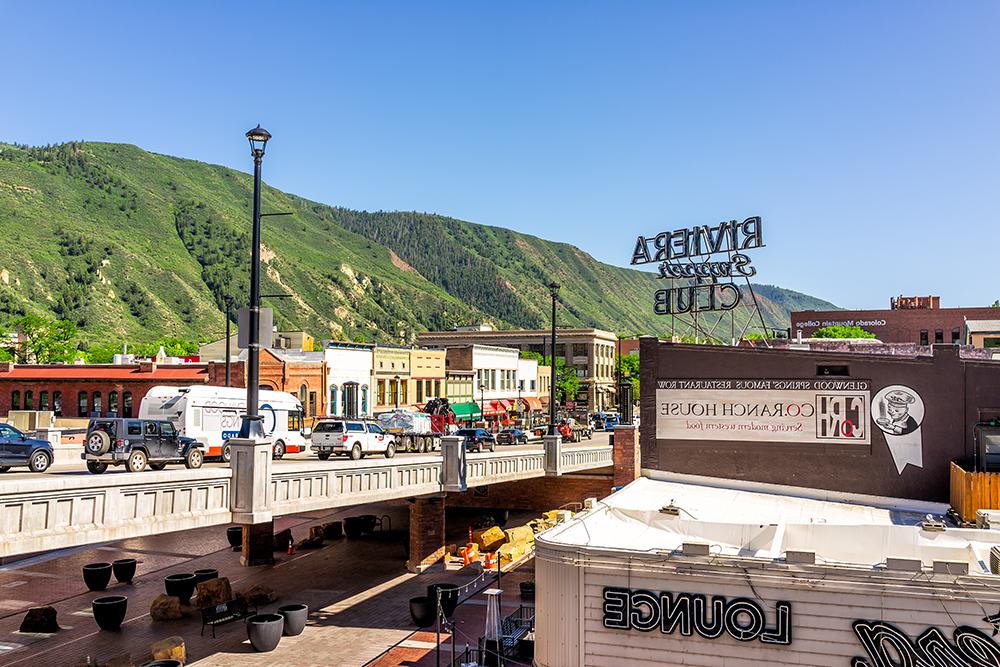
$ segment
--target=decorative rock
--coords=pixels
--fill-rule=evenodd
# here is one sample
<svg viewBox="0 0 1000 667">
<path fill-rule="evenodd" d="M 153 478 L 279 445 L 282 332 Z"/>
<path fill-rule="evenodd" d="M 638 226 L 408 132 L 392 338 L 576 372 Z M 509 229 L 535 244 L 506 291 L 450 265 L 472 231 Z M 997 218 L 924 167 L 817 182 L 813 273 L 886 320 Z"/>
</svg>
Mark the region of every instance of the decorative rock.
<svg viewBox="0 0 1000 667">
<path fill-rule="evenodd" d="M 248 605 L 260 607 L 271 603 L 278 599 L 273 590 L 268 587 L 258 584 L 256 584 L 245 590 L 238 593 L 237 595 L 245 600 Z"/>
<path fill-rule="evenodd" d="M 292 534 L 290 529 L 286 529 L 274 534 L 273 547 L 273 551 L 283 551 L 287 550 L 289 542 L 292 540 Z"/>
<path fill-rule="evenodd" d="M 53 633 L 58 632 L 60 628 L 57 622 L 57 612 L 52 606 L 45 606 L 30 608 L 22 621 L 19 631 L 23 633 Z"/>
<path fill-rule="evenodd" d="M 154 660 L 172 659 L 180 661 L 182 663 L 186 662 L 186 650 L 183 638 L 179 636 L 172 636 L 165 639 L 155 642 L 151 646 L 151 652 Z"/>
<path fill-rule="evenodd" d="M 315 526 L 310 528 L 310 533 L 308 538 L 296 544 L 296 549 L 313 549 L 322 547 L 325 536 L 324 530 L 322 526 Z"/>
<path fill-rule="evenodd" d="M 202 608 L 215 606 L 229 601 L 233 599 L 233 593 L 229 579 L 224 576 L 214 579 L 199 583 L 196 590 L 197 597 L 195 603 L 197 607 Z"/>
<path fill-rule="evenodd" d="M 150 616 L 153 621 L 164 621 L 177 620 L 183 617 L 180 601 L 178 597 L 161 594 L 152 601 L 150 608 Z"/>
</svg>

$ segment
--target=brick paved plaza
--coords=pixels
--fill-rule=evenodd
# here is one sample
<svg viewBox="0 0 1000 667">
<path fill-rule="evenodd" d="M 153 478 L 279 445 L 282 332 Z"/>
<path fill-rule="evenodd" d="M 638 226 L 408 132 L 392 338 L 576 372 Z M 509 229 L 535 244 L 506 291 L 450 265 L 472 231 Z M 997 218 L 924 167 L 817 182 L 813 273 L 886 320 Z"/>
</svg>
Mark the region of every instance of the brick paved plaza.
<svg viewBox="0 0 1000 667">
<path fill-rule="evenodd" d="M 184 638 L 190 666 L 363 665 L 435 665 L 434 633 L 415 632 L 408 610 L 408 598 L 424 594 L 427 584 L 444 581 L 463 585 L 479 572 L 433 570 L 420 576 L 406 572 L 407 507 L 403 502 L 334 512 L 297 515 L 276 520 L 275 531 L 292 527 L 296 541 L 307 536 L 309 526 L 355 514 L 374 513 L 391 517 L 391 530 L 366 539 L 329 541 L 320 549 L 299 551 L 293 557 L 282 554 L 274 567 L 242 568 L 237 553 L 229 549 L 223 526 L 69 550 L 56 556 L 7 564 L 0 571 L 0 665 L 37 666 L 85 665 L 89 656 L 97 665 L 127 654 L 136 666 L 148 658 L 150 644 L 175 634 Z M 150 602 L 163 591 L 164 575 L 214 567 L 232 582 L 234 592 L 258 583 L 272 588 L 280 598 L 262 612 L 295 601 L 309 605 L 310 615 L 306 630 L 299 637 L 285 637 L 273 653 L 255 653 L 240 622 L 219 627 L 214 640 L 209 632 L 200 637 L 200 617 L 156 623 L 149 616 Z M 89 593 L 82 580 L 81 565 L 92 562 L 105 562 L 130 556 L 140 561 L 133 585 L 111 584 L 105 593 Z M 120 633 L 100 631 L 89 612 L 92 599 L 108 594 L 128 595 L 130 607 Z M 457 612 L 459 648 L 479 638 L 485 616 L 485 600 L 474 594 Z M 53 635 L 27 635 L 17 631 L 28 607 L 50 604 L 56 608 L 61 631 Z M 531 563 L 503 582 L 512 593 L 504 597 L 504 613 L 517 608 L 517 580 L 530 578 Z M 464 536 L 466 513 L 449 520 L 449 533 L 459 541 Z M 442 665 L 450 658 L 450 642 L 442 653 Z"/>
</svg>

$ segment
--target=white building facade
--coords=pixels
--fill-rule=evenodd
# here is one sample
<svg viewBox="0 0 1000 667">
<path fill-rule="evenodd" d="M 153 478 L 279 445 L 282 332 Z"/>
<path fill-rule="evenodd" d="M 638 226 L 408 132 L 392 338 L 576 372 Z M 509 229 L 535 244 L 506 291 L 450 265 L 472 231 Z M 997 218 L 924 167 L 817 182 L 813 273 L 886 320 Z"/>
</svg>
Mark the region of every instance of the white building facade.
<svg viewBox="0 0 1000 667">
<path fill-rule="evenodd" d="M 374 407 L 372 391 L 373 384 L 374 346 L 368 344 L 332 341 L 326 344 L 324 352 L 328 368 L 328 413 L 332 416 L 345 416 L 353 403 L 354 414 L 359 417 L 371 417 Z"/>
</svg>

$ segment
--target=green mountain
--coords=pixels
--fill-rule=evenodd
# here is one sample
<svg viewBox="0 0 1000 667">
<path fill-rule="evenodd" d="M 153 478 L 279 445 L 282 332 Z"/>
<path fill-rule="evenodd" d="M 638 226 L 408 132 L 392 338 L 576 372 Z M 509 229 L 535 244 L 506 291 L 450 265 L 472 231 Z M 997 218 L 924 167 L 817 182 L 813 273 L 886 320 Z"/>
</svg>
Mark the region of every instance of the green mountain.
<svg viewBox="0 0 1000 667">
<path fill-rule="evenodd" d="M 6 242 L 0 246 L 0 321 L 27 312 L 74 320 L 89 341 L 146 341 L 166 336 L 206 340 L 222 336 L 227 299 L 241 305 L 247 293 L 252 179 L 247 174 L 222 167 L 151 153 L 130 145 L 85 142 L 39 147 L 0 144 L 0 229 Z M 264 212 L 289 212 L 293 215 L 264 218 L 262 290 L 280 328 L 305 329 L 318 337 L 363 337 L 370 341 L 409 342 L 417 332 L 486 320 L 499 327 L 540 327 L 549 321 L 549 297 L 545 285 L 554 280 L 562 284 L 560 324 L 656 334 L 670 333 L 668 319 L 652 314 L 652 293 L 664 284 L 651 274 L 603 264 L 572 245 L 548 241 L 529 235 L 431 214 L 407 212 L 361 212 L 319 204 L 265 186 L 261 201 Z M 815 298 L 771 286 L 757 286 L 763 314 L 769 325 L 786 327 L 790 309 L 834 307 Z"/>
</svg>

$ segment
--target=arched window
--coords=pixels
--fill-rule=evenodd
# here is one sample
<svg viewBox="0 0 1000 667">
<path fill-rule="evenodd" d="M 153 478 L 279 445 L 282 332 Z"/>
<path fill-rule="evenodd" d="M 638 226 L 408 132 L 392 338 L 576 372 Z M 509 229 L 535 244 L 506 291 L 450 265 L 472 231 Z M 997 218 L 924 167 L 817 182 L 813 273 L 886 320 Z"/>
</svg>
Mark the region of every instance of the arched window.
<svg viewBox="0 0 1000 667">
<path fill-rule="evenodd" d="M 53 407 L 54 414 L 58 417 L 62 415 L 62 398 L 61 391 L 54 391 L 52 395 Z"/>
<path fill-rule="evenodd" d="M 302 384 L 299 391 L 299 399 L 302 404 L 305 405 L 307 400 L 307 388 L 306 384 Z"/>
<path fill-rule="evenodd" d="M 11 397 L 11 410 L 20 410 L 21 402 L 21 392 L 18 390 L 13 390 Z"/>
<path fill-rule="evenodd" d="M 119 393 L 116 391 L 111 391 L 109 394 L 108 406 L 109 412 L 118 415 L 119 405 Z"/>
<path fill-rule="evenodd" d="M 94 391 L 92 397 L 92 406 L 93 411 L 99 415 L 102 411 L 102 401 L 101 392 Z"/>
<path fill-rule="evenodd" d="M 131 418 L 132 416 L 133 400 L 131 392 L 127 391 L 123 393 L 123 409 L 122 416 L 126 418 Z"/>
<path fill-rule="evenodd" d="M 361 392 L 361 415 L 368 415 L 368 393 L 369 389 L 368 385 L 363 385 Z"/>
<path fill-rule="evenodd" d="M 330 413 L 333 415 L 337 415 L 338 403 L 337 399 L 338 395 L 338 387 L 335 385 L 331 386 L 330 401 Z M 342 412 L 339 414 L 346 414 L 346 412 Z M 345 395 L 346 398 L 346 392 Z"/>
<path fill-rule="evenodd" d="M 39 410 L 44 411 L 49 410 L 49 391 L 41 391 L 39 397 Z"/>
<path fill-rule="evenodd" d="M 78 417 L 88 417 L 88 401 L 89 399 L 87 391 L 80 391 L 78 395 Z"/>
<path fill-rule="evenodd" d="M 24 410 L 33 410 L 33 392 L 29 390 L 24 392 Z"/>
</svg>

